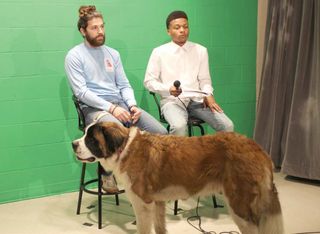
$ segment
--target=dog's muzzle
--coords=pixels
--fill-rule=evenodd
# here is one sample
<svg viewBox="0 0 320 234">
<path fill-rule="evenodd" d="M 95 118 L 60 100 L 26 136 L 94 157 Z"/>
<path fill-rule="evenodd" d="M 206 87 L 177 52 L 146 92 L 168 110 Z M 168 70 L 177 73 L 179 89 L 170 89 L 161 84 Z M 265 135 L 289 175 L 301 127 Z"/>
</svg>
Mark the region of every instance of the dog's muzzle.
<svg viewBox="0 0 320 234">
<path fill-rule="evenodd" d="M 78 145 L 79 147 L 79 142 L 77 141 L 73 141 L 72 144 L 73 151 L 76 153 L 77 151 Z"/>
<path fill-rule="evenodd" d="M 77 159 L 80 161 L 85 162 L 93 162 L 97 159 L 94 157 L 84 158 L 80 157 L 81 153 L 81 149 L 78 149 L 81 147 L 79 147 L 80 145 L 78 140 L 76 140 L 72 142 L 72 147 Z"/>
</svg>

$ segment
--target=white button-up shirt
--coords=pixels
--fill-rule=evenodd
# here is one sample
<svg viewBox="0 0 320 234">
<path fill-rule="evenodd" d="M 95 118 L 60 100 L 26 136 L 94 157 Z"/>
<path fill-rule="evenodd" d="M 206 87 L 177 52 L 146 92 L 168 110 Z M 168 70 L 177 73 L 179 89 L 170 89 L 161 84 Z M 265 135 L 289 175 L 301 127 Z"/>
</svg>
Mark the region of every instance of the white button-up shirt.
<svg viewBox="0 0 320 234">
<path fill-rule="evenodd" d="M 202 91 L 210 95 L 213 91 L 210 74 L 207 49 L 199 44 L 187 41 L 182 47 L 171 41 L 154 49 L 150 57 L 145 75 L 144 84 L 147 89 L 160 95 L 162 99 L 161 102 L 162 105 L 171 100 L 172 101 L 176 100 L 176 98 L 170 95 L 169 90 L 171 86 L 173 86 L 174 81 L 179 80 L 181 84 L 182 93 L 179 97 L 186 103 L 191 99 L 195 101 L 202 102 L 203 100 L 203 94 L 193 92 L 191 96 L 189 92 L 183 92 L 189 90 L 197 90 Z"/>
</svg>

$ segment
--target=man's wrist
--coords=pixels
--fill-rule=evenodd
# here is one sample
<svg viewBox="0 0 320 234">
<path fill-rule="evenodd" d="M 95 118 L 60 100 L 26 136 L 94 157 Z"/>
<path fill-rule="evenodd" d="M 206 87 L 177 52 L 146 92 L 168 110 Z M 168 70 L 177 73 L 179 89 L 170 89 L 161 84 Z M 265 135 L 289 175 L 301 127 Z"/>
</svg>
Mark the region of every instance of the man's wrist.
<svg viewBox="0 0 320 234">
<path fill-rule="evenodd" d="M 133 105 L 129 106 L 129 108 L 130 112 L 133 107 L 137 107 L 137 105 Z"/>
<path fill-rule="evenodd" d="M 117 107 L 117 105 L 112 105 L 109 110 L 109 111 L 112 115 Z"/>
</svg>

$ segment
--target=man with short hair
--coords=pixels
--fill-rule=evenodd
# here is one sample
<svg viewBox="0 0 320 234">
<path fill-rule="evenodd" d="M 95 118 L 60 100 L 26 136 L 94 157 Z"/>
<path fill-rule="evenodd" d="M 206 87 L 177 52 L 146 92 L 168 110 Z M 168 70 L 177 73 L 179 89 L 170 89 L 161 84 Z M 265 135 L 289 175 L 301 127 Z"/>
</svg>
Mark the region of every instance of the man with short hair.
<svg viewBox="0 0 320 234">
<path fill-rule="evenodd" d="M 204 121 L 217 131 L 233 131 L 233 122 L 224 114 L 222 109 L 214 99 L 209 68 L 208 53 L 206 48 L 196 43 L 188 41 L 189 31 L 188 18 L 186 13 L 182 11 L 174 11 L 168 15 L 166 22 L 167 32 L 172 41 L 158 47 L 153 50 L 149 60 L 145 76 L 144 84 L 147 89 L 153 92 L 158 93 L 161 97 L 161 110 L 165 118 L 170 125 L 170 133 L 177 135 L 186 135 L 187 123 L 188 117 L 194 117 Z"/>
<path fill-rule="evenodd" d="M 65 59 L 65 69 L 69 82 L 74 94 L 81 102 L 81 108 L 85 115 L 86 125 L 87 125 L 99 118 L 99 121 L 107 121 L 127 125 L 135 125 L 141 129 L 154 133 L 167 134 L 166 129 L 152 116 L 137 106 L 133 90 L 125 74 L 120 57 L 119 52 L 105 45 L 105 26 L 102 14 L 96 10 L 95 6 L 81 6 L 79 9 L 78 29 L 84 38 L 84 42 L 76 46 L 69 51 Z M 108 192 L 118 192 L 117 186 L 110 171 L 103 178 L 103 189 Z"/>
</svg>

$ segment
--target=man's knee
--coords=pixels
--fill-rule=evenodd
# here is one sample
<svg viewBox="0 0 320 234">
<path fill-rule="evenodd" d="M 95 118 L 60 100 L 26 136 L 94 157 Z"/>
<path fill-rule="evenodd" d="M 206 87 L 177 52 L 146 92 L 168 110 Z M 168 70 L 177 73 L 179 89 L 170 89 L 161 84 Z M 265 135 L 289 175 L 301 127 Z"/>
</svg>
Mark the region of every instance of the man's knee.
<svg viewBox="0 0 320 234">
<path fill-rule="evenodd" d="M 170 124 L 170 134 L 182 136 L 185 136 L 186 134 L 187 127 L 187 123 L 181 123 L 177 124 Z"/>
<path fill-rule="evenodd" d="M 168 133 L 167 129 L 163 127 L 163 128 L 160 129 L 159 134 L 164 135 L 168 134 Z"/>
<path fill-rule="evenodd" d="M 234 125 L 232 121 L 230 120 L 229 120 L 219 125 L 219 127 L 215 130 L 219 131 L 232 132 L 234 131 Z"/>
<path fill-rule="evenodd" d="M 155 125 L 154 128 L 151 132 L 163 135 L 167 135 L 168 133 L 167 129 L 164 127 L 159 123 L 156 127 Z"/>
</svg>

